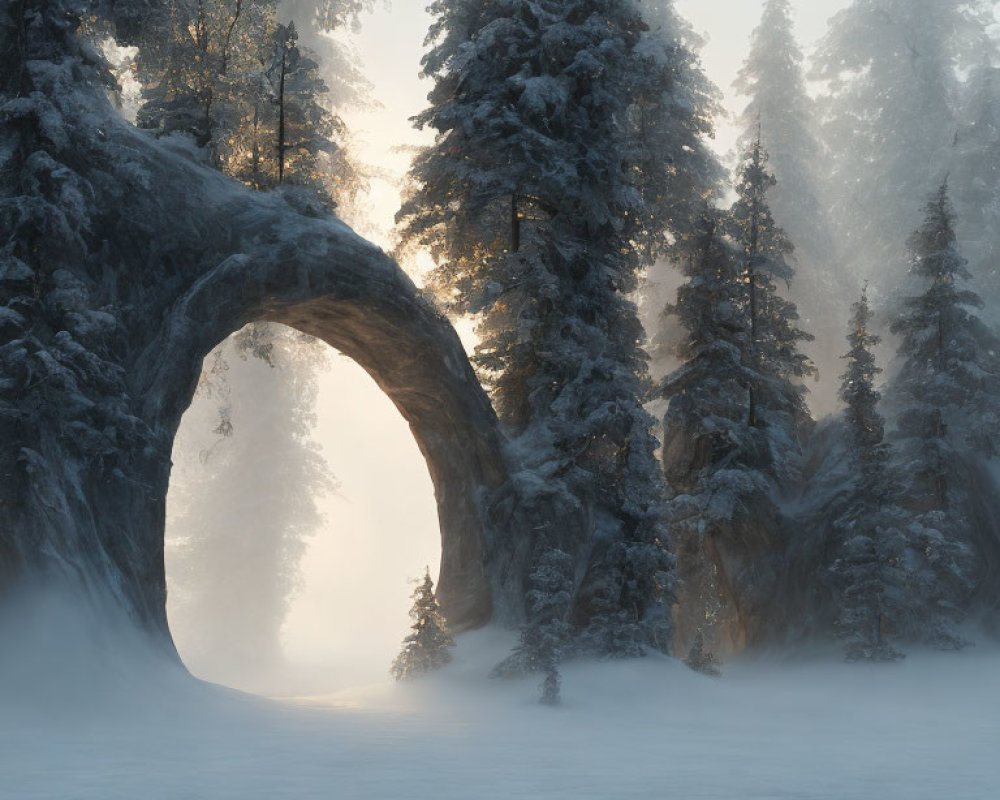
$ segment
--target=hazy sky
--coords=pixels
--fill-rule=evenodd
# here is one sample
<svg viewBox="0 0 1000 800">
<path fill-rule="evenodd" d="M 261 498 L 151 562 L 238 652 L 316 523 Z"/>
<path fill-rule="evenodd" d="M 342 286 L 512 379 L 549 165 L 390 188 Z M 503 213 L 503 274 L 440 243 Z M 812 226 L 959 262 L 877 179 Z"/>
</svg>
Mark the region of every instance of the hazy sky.
<svg viewBox="0 0 1000 800">
<path fill-rule="evenodd" d="M 342 486 L 340 494 L 328 502 L 329 525 L 314 541 L 305 562 L 305 591 L 295 604 L 286 629 L 287 652 L 293 659 L 334 663 L 355 681 L 363 668 L 381 678 L 408 627 L 409 577 L 416 577 L 428 563 L 435 577 L 440 553 L 436 509 L 427 470 L 404 421 L 366 375 L 346 358 L 334 357 L 334 368 L 322 381 L 318 437 Z M 381 107 L 347 114 L 361 156 L 383 174 L 362 206 L 375 230 L 366 233 L 387 246 L 399 198 L 397 180 L 406 172 L 409 156 L 405 149 L 429 140 L 412 128 L 407 120 L 423 108 L 429 84 L 417 76 L 429 19 L 424 9 L 427 0 L 396 0 L 391 8 L 381 8 L 368 18 L 356 42 L 358 56 L 373 87 L 370 98 Z M 746 52 L 749 33 L 757 23 L 764 0 L 678 0 L 677 8 L 707 40 L 701 58 L 710 77 L 726 94 L 726 107 L 737 112 L 743 103 L 732 95 L 731 85 Z M 849 0 L 794 0 L 798 33 L 806 51 L 822 33 L 827 19 Z M 721 120 L 716 145 L 723 155 L 733 146 L 733 129 Z"/>
</svg>

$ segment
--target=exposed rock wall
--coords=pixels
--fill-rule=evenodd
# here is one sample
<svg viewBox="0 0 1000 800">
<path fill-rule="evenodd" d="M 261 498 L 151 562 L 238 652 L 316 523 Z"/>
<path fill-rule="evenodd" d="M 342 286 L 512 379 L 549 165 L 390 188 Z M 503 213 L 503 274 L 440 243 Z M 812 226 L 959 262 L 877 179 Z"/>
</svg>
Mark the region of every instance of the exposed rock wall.
<svg viewBox="0 0 1000 800">
<path fill-rule="evenodd" d="M 723 432 L 694 425 L 684 415 L 668 415 L 664 430 L 663 460 L 666 477 L 674 495 L 670 502 L 670 525 L 676 564 L 673 653 L 686 655 L 699 636 L 707 652 L 725 658 L 764 641 L 786 625 L 785 612 L 776 600 L 785 577 L 783 559 L 788 539 L 788 525 L 775 500 L 775 488 L 764 472 L 769 466 L 769 453 L 758 430 L 747 428 L 744 439 L 737 443 Z"/>
</svg>

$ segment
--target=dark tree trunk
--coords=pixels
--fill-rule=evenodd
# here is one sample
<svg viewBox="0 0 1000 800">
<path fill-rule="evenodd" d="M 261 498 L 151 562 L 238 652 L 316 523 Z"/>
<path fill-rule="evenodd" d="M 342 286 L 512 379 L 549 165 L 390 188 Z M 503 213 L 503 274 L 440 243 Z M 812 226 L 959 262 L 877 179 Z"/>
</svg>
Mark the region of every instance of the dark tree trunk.
<svg viewBox="0 0 1000 800">
<path fill-rule="evenodd" d="M 287 47 L 283 47 L 282 52 L 281 69 L 279 83 L 279 96 L 278 100 L 279 112 L 279 120 L 277 136 L 278 174 L 278 184 L 283 183 L 285 162 L 286 145 L 285 142 L 285 87 L 287 63 Z"/>
</svg>

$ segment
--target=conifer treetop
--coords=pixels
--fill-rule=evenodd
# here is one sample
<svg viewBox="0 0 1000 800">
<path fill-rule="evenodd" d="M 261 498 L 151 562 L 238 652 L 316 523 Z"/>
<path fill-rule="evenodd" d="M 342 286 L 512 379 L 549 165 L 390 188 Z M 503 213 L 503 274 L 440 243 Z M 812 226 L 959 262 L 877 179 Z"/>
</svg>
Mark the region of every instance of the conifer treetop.
<svg viewBox="0 0 1000 800">
<path fill-rule="evenodd" d="M 789 0 L 767 0 L 760 22 L 751 35 L 749 54 L 740 69 L 733 86 L 742 94 L 750 96 L 750 101 L 743 111 L 741 118 L 748 137 L 752 135 L 753 126 L 767 122 L 769 128 L 778 116 L 797 115 L 804 121 L 807 117 L 800 106 L 787 107 L 790 100 L 794 103 L 807 96 L 805 80 L 802 70 L 803 54 L 800 46 L 792 34 L 791 7 Z"/>
<path fill-rule="evenodd" d="M 794 247 L 783 230 L 775 220 L 768 201 L 768 193 L 777 183 L 775 176 L 768 168 L 769 154 L 763 144 L 761 130 L 758 125 L 757 134 L 745 149 L 737 175 L 736 186 L 737 198 L 731 209 L 731 216 L 734 227 L 734 237 L 741 245 L 748 258 L 753 260 L 752 268 L 770 277 L 790 282 L 794 274 L 786 259 L 794 252 Z"/>
<path fill-rule="evenodd" d="M 851 349 L 843 357 L 849 365 L 841 377 L 842 382 L 838 397 L 847 405 L 845 412 L 858 445 L 865 447 L 870 447 L 882 442 L 884 423 L 876 410 L 882 394 L 875 388 L 875 380 L 882 371 L 876 364 L 873 350 L 881 343 L 881 338 L 869 329 L 874 316 L 868 302 L 868 287 L 866 283 L 859 300 L 852 305 L 852 314 L 847 339 Z"/>
<path fill-rule="evenodd" d="M 949 449 L 959 446 L 962 435 L 978 442 L 977 447 L 984 452 L 996 451 L 996 397 L 1000 396 L 1000 340 L 975 312 L 984 306 L 980 296 L 967 285 L 971 276 L 957 243 L 954 215 L 946 181 L 934 192 L 924 208 L 924 222 L 910 238 L 912 293 L 904 297 L 889 329 L 900 337 L 897 355 L 901 362 L 891 401 L 896 408 L 898 434 L 905 438 L 950 440 Z"/>
<path fill-rule="evenodd" d="M 911 255 L 910 274 L 923 284 L 923 291 L 918 295 L 904 298 L 901 312 L 891 324 L 891 331 L 902 337 L 898 351 L 912 367 L 940 371 L 958 369 L 962 362 L 974 356 L 968 336 L 975 335 L 978 319 L 967 310 L 982 308 L 983 304 L 977 293 L 962 284 L 971 278 L 966 261 L 959 251 L 954 225 L 955 215 L 948 196 L 946 180 L 925 205 L 923 224 L 913 233 L 908 242 Z"/>
</svg>

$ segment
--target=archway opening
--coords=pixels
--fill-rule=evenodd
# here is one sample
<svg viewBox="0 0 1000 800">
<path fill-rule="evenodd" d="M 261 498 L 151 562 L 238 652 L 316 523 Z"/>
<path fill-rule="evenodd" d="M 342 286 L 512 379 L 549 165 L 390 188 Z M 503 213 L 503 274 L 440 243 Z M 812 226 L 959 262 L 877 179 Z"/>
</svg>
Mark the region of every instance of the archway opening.
<svg viewBox="0 0 1000 800">
<path fill-rule="evenodd" d="M 201 384 L 175 438 L 165 543 L 169 624 L 181 658 L 195 675 L 210 681 L 264 694 L 318 694 L 387 678 L 389 664 L 407 630 L 410 582 L 427 565 L 436 580 L 442 550 L 437 508 L 427 466 L 407 424 L 389 398 L 359 366 L 330 347 L 280 324 L 250 325 L 218 346 L 205 360 Z"/>
</svg>

